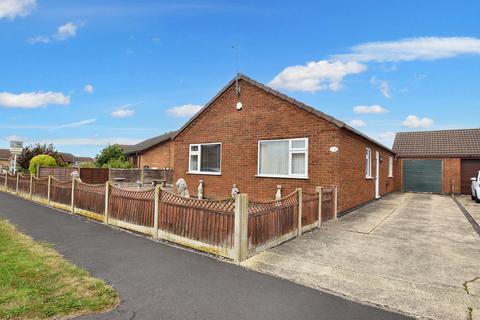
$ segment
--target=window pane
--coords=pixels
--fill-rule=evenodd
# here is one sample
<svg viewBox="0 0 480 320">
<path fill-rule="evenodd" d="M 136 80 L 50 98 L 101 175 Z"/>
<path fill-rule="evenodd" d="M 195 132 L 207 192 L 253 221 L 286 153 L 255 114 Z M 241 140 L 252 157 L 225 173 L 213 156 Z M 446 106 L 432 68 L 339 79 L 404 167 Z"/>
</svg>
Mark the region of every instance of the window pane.
<svg viewBox="0 0 480 320">
<path fill-rule="evenodd" d="M 198 151 L 198 146 L 196 145 L 192 145 L 194 146 L 190 146 L 190 150 L 193 151 Z"/>
<path fill-rule="evenodd" d="M 193 171 L 198 171 L 198 155 L 191 155 L 190 158 L 190 169 L 188 170 Z"/>
<path fill-rule="evenodd" d="M 292 148 L 301 149 L 305 149 L 306 147 L 306 141 L 304 140 L 293 140 L 292 143 Z"/>
<path fill-rule="evenodd" d="M 220 144 L 212 144 L 210 145 L 201 145 L 201 166 L 200 171 L 205 172 L 220 172 Z"/>
<path fill-rule="evenodd" d="M 283 175 L 288 175 L 289 147 L 289 141 L 271 141 L 267 142 L 260 142 L 260 174 Z"/>
<path fill-rule="evenodd" d="M 305 174 L 305 153 L 293 153 L 292 156 L 292 174 L 306 175 Z"/>
</svg>

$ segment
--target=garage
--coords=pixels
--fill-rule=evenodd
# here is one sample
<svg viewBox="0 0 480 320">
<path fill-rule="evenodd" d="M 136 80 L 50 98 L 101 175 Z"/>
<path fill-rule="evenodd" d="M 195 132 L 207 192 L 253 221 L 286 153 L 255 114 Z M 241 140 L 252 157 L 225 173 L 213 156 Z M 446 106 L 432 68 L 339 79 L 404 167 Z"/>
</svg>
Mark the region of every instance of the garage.
<svg viewBox="0 0 480 320">
<path fill-rule="evenodd" d="M 473 177 L 477 177 L 478 170 L 479 172 L 480 170 L 480 159 L 462 159 L 461 162 L 461 193 L 464 194 L 470 194 L 471 192 L 471 178 Z"/>
<path fill-rule="evenodd" d="M 408 192 L 419 192 L 442 193 L 442 160 L 403 160 L 403 191 Z"/>
</svg>

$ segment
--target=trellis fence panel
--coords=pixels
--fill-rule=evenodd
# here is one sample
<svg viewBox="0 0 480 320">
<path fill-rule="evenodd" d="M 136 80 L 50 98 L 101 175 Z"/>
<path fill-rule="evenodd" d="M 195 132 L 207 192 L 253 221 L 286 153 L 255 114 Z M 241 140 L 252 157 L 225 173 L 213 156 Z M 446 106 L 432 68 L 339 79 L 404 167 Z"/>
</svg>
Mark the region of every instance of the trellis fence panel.
<svg viewBox="0 0 480 320">
<path fill-rule="evenodd" d="M 71 181 L 60 181 L 51 176 L 42 180 L 28 175 L 0 175 L 0 189 L 23 196 L 39 202 L 60 208 L 122 228 L 131 230 L 214 254 L 240 261 L 254 254 L 299 236 L 304 232 L 320 225 L 322 221 L 337 218 L 337 190 L 336 186 L 317 187 L 315 193 L 307 193 L 299 189 L 283 198 L 278 200 L 264 202 L 258 201 L 248 201 L 248 196 L 244 194 L 238 195 L 235 199 L 209 200 L 181 197 L 158 186 L 147 190 L 126 189 L 113 186 L 110 182 L 103 184 L 88 184 L 79 180 Z"/>
<path fill-rule="evenodd" d="M 296 236 L 298 228 L 299 196 L 299 192 L 295 191 L 282 199 L 268 202 L 249 202 L 248 211 L 248 248 L 250 254 L 267 249 Z"/>
<path fill-rule="evenodd" d="M 71 206 L 72 196 L 72 181 L 60 181 L 52 177 L 50 183 L 50 201 L 58 205 L 58 204 L 67 206 Z"/>
<path fill-rule="evenodd" d="M 217 200 L 215 201 L 181 197 L 166 190 L 162 190 L 160 197 L 158 219 L 158 236 L 164 239 L 185 244 L 198 249 L 203 249 L 208 252 L 224 256 L 233 258 L 234 236 L 235 203 L 234 199 Z"/>
</svg>

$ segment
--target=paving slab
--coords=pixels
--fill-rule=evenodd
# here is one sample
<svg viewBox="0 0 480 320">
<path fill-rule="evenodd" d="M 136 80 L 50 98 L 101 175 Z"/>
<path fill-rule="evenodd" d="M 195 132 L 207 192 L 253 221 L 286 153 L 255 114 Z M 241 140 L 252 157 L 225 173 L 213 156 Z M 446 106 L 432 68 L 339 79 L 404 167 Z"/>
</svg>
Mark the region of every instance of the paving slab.
<svg viewBox="0 0 480 320">
<path fill-rule="evenodd" d="M 480 297 L 478 288 L 480 272 L 480 239 L 453 200 L 447 196 L 420 194 L 403 194 L 397 193 L 385 197 L 335 221 L 326 222 L 320 229 L 247 260 L 243 266 L 288 279 L 295 282 L 330 291 L 356 300 L 383 306 L 422 318 L 439 319 L 468 319 L 471 310 L 471 319 L 480 318 Z"/>
</svg>

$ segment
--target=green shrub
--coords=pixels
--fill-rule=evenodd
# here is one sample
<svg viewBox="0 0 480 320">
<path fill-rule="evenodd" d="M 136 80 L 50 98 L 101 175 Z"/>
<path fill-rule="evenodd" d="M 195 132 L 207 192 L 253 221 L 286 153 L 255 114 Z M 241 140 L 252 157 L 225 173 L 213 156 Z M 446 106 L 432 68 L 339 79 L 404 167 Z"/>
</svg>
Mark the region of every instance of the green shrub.
<svg viewBox="0 0 480 320">
<path fill-rule="evenodd" d="M 43 154 L 42 155 L 38 155 L 33 157 L 30 161 L 29 168 L 30 173 L 35 176 L 37 169 L 37 165 L 39 165 L 43 167 L 52 167 L 57 166 L 57 162 L 56 161 L 52 156 Z"/>
</svg>

